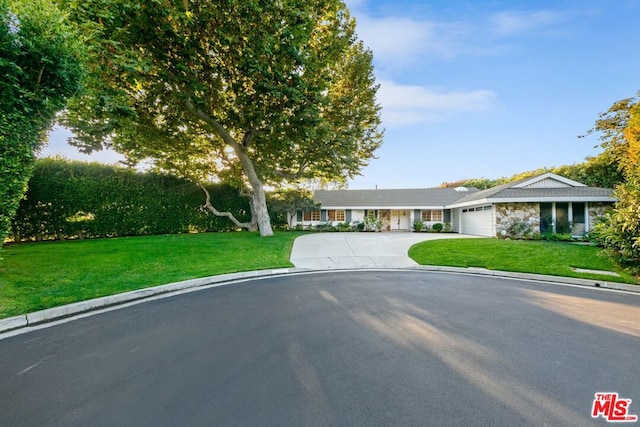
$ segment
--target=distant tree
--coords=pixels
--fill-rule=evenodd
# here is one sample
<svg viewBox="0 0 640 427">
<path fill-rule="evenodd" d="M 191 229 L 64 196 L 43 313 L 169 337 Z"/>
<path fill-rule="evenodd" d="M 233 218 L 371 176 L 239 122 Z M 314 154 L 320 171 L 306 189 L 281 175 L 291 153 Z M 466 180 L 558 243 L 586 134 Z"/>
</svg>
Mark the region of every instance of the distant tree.
<svg viewBox="0 0 640 427">
<path fill-rule="evenodd" d="M 270 211 L 279 217 L 285 218 L 288 229 L 291 228 L 291 224 L 298 211 L 307 212 L 318 209 L 320 205 L 314 202 L 311 192 L 305 189 L 298 188 L 281 190 L 270 194 L 269 201 Z"/>
<path fill-rule="evenodd" d="M 443 188 L 469 187 L 479 188 L 478 189 L 482 190 L 498 185 L 496 180 L 485 178 L 476 178 L 472 179 L 468 179 L 449 182 L 444 182 L 438 187 Z"/>
<path fill-rule="evenodd" d="M 552 172 L 594 187 L 612 188 L 623 181 L 624 178 L 615 161 L 613 161 L 607 153 L 605 152 L 593 157 L 587 157 L 583 163 L 572 165 L 567 165 L 551 168 Z"/>
<path fill-rule="evenodd" d="M 0 246 L 4 240 L 10 222 L 26 189 L 28 180 L 31 175 L 36 153 L 43 145 L 47 132 L 53 124 L 57 112 L 64 108 L 67 99 L 77 91 L 81 74 L 79 55 L 80 51 L 77 36 L 65 20 L 65 15 L 47 0 L 0 0 L 0 89 Z"/>
<path fill-rule="evenodd" d="M 258 228 L 263 236 L 272 235 L 264 186 L 310 178 L 344 179 L 356 175 L 368 162 L 382 141 L 371 54 L 355 36 L 355 24 L 342 0 L 297 0 L 285 1 L 237 0 L 221 1 L 59 0 L 67 5 L 73 18 L 90 36 L 87 41 L 91 58 L 88 91 L 71 105 L 65 121 L 78 136 L 71 142 L 86 152 L 110 146 L 133 162 L 152 158 L 158 168 L 202 182 L 215 178 L 244 190 L 250 201 L 252 216 L 250 221 L 239 225 L 251 230 Z M 206 205 L 216 214 L 212 201 Z"/>
<path fill-rule="evenodd" d="M 606 152 L 594 157 L 587 157 L 584 162 L 576 164 L 541 168 L 514 175 L 508 178 L 502 178 L 496 181 L 503 183 L 526 179 L 549 172 L 577 181 L 589 186 L 611 188 L 623 181 L 623 177 L 618 167 L 618 164 L 610 158 L 609 154 Z"/>
<path fill-rule="evenodd" d="M 582 183 L 586 185 L 595 187 L 612 188 L 625 180 L 622 171 L 620 170 L 618 160 L 613 159 L 611 153 L 605 151 L 597 156 L 591 157 L 587 157 L 584 162 L 578 164 L 539 168 L 534 170 L 527 171 L 507 177 L 503 177 L 495 179 L 481 178 L 470 179 L 441 183 L 440 188 L 451 188 L 460 186 L 473 187 L 480 189 L 484 189 L 507 183 L 530 178 L 546 173 L 551 172 Z"/>
</svg>

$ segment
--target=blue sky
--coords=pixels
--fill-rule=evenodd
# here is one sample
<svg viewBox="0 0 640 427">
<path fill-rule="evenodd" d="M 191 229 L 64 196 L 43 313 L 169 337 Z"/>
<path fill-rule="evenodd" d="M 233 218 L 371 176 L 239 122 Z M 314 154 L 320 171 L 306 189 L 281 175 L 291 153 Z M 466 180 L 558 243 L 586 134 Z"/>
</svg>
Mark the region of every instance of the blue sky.
<svg viewBox="0 0 640 427">
<path fill-rule="evenodd" d="M 357 35 L 373 50 L 376 79 L 380 85 L 378 100 L 382 107 L 385 142 L 362 175 L 349 182 L 349 188 L 394 188 L 438 186 L 441 182 L 469 178 L 498 178 L 542 167 L 579 163 L 587 156 L 599 154 L 596 137 L 577 138 L 592 127 L 599 113 L 607 110 L 614 101 L 635 95 L 640 88 L 640 0 L 533 1 L 349 0 L 347 5 L 357 20 Z M 98 153 L 88 158 L 64 143 L 66 131 L 56 130 L 42 155 L 59 154 L 72 158 L 114 162 L 119 158 L 115 153 Z"/>
</svg>

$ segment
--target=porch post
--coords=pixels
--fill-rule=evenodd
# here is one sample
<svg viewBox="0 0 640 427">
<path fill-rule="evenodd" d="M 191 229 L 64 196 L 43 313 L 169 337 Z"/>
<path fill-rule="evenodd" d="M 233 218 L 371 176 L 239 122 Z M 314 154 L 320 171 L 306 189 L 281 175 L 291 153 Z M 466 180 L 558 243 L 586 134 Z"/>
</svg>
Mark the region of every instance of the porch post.
<svg viewBox="0 0 640 427">
<path fill-rule="evenodd" d="M 573 225 L 573 209 L 572 202 L 568 202 L 568 219 L 571 225 L 572 223 Z"/>
<path fill-rule="evenodd" d="M 585 232 L 590 232 L 590 227 L 589 208 L 589 203 L 587 202 L 585 202 L 584 212 L 585 224 Z"/>
</svg>

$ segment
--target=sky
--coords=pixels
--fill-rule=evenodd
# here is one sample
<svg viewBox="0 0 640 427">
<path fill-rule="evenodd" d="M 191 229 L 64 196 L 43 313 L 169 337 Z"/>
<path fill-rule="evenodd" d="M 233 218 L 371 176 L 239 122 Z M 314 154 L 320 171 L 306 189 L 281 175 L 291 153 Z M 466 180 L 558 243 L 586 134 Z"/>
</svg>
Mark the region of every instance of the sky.
<svg viewBox="0 0 640 427">
<path fill-rule="evenodd" d="M 378 101 L 382 108 L 382 125 L 385 130 L 384 143 L 368 166 L 348 184 L 351 189 L 435 187 L 442 183 L 472 178 L 500 178 L 539 168 L 579 163 L 601 152 L 596 135 L 578 138 L 592 128 L 600 113 L 605 111 L 617 100 L 634 96 L 640 89 L 640 0 L 557 0 L 553 1 L 431 0 L 346 0 L 350 12 L 356 19 L 358 36 L 373 51 L 375 76 L 379 86 Z M 61 155 L 69 158 L 113 163 L 122 158 L 115 152 L 100 152 L 87 157 L 66 144 L 68 130 L 55 128 L 42 155 Z"/>
</svg>

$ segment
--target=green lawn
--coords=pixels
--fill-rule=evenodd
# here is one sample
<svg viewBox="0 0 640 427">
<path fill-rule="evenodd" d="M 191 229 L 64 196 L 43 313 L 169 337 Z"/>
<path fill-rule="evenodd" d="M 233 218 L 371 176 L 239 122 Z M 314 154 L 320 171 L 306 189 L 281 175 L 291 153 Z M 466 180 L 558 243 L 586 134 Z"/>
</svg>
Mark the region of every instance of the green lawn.
<svg viewBox="0 0 640 427">
<path fill-rule="evenodd" d="M 88 299 L 182 280 L 234 272 L 285 267 L 292 267 L 289 258 L 294 239 L 304 233 L 294 232 L 279 233 L 269 238 L 262 238 L 256 233 L 217 233 L 102 239 L 81 241 L 33 243 L 8 246 L 0 254 L 0 319 L 16 315 Z M 596 248 L 566 243 L 535 241 L 509 241 L 493 239 L 453 239 L 423 242 L 411 248 L 409 256 L 421 264 L 466 267 L 481 267 L 490 269 L 586 278 L 634 283 L 633 278 L 620 270 Z M 570 267 L 619 272 L 622 278 L 576 273 Z"/>
<path fill-rule="evenodd" d="M 631 283 L 635 283 L 633 277 L 620 269 L 596 247 L 565 242 L 523 241 L 491 239 L 452 239 L 428 241 L 414 245 L 409 252 L 409 256 L 419 264 L 462 267 L 477 267 L 495 270 L 541 274 L 612 281 Z M 570 267 L 595 270 L 611 271 L 619 273 L 622 277 L 615 277 L 574 272 Z"/>
<path fill-rule="evenodd" d="M 303 233 L 290 232 L 276 233 L 274 237 L 262 238 L 256 233 L 215 233 L 104 239 L 80 241 L 32 243 L 9 246 L 0 252 L 0 317 L 3 318 L 82 300 L 183 280 L 233 272 L 286 267 L 291 267 L 289 260 L 293 240 Z"/>
</svg>

